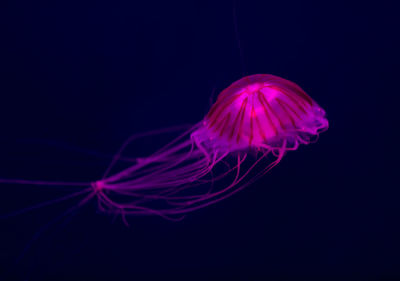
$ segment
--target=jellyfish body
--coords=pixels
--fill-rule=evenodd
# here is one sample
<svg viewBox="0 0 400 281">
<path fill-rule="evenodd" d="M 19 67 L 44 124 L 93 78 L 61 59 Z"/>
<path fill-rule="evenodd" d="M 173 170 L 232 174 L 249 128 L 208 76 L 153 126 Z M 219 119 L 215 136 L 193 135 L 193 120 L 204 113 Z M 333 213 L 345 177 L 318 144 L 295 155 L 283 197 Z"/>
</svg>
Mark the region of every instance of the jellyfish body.
<svg viewBox="0 0 400 281">
<path fill-rule="evenodd" d="M 297 148 L 299 143 L 306 143 L 309 136 L 315 135 L 328 126 L 324 111 L 298 86 L 294 83 L 276 76 L 264 74 L 243 77 L 222 92 L 206 117 L 206 125 L 211 132 L 210 137 L 218 139 L 234 149 L 245 149 L 249 147 L 259 147 L 270 148 L 279 147 L 284 140 L 287 146 Z"/>
<path fill-rule="evenodd" d="M 281 160 L 286 151 L 297 149 L 299 144 L 308 144 L 323 131 L 328 128 L 328 122 L 323 109 L 298 86 L 292 82 L 272 75 L 258 74 L 242 78 L 221 92 L 216 102 L 202 121 L 162 149 L 146 158 L 142 158 L 130 167 L 112 175 L 108 176 L 109 168 L 103 179 L 91 184 L 98 199 L 99 210 L 106 212 L 117 212 L 123 215 L 160 215 L 168 218 L 195 210 L 219 201 L 229 196 L 248 185 L 267 172 Z M 247 159 L 249 151 L 257 151 L 259 156 L 250 164 L 246 166 L 246 170 L 240 168 Z M 222 163 L 224 167 L 217 175 L 213 175 L 214 168 Z M 250 177 L 250 172 L 257 166 L 263 165 L 256 174 Z M 234 164 L 227 164 L 226 158 L 234 155 Z M 232 180 L 228 183 L 219 181 L 230 176 Z M 122 149 L 113 160 L 114 164 L 122 154 Z M 266 156 L 275 155 L 273 161 Z"/>
<path fill-rule="evenodd" d="M 287 151 L 297 149 L 300 144 L 307 144 L 313 141 L 329 127 L 324 110 L 297 85 L 292 82 L 276 76 L 264 74 L 258 74 L 245 77 L 235 82 L 220 93 L 217 100 L 203 120 L 179 136 L 159 150 L 148 156 L 128 161 L 129 166 L 115 172 L 115 164 L 122 161 L 125 148 L 137 138 L 157 135 L 172 130 L 161 130 L 133 136 L 124 143 L 100 180 L 90 183 L 53 182 L 12 179 L 0 179 L 0 183 L 73 186 L 77 187 L 86 186 L 86 188 L 62 198 L 40 204 L 26 210 L 55 203 L 85 194 L 78 207 L 96 196 L 99 210 L 103 212 L 121 214 L 123 219 L 128 215 L 158 215 L 169 219 L 179 217 L 187 213 L 209 205 L 228 197 L 254 182 L 279 163 Z"/>
</svg>

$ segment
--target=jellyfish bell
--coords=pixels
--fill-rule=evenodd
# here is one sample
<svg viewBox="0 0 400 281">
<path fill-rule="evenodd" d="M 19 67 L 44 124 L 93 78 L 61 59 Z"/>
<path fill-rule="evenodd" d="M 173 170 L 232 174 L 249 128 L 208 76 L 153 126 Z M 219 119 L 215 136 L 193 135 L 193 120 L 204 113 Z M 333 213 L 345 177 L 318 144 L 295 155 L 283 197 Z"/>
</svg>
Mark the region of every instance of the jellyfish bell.
<svg viewBox="0 0 400 281">
<path fill-rule="evenodd" d="M 287 150 L 292 150 L 297 148 L 300 143 L 305 144 L 311 141 L 312 137 L 316 137 L 322 131 L 327 129 L 328 125 L 324 110 L 302 90 L 299 86 L 292 82 L 276 76 L 267 74 L 256 74 L 240 79 L 221 92 L 216 101 L 204 119 L 201 133 L 195 133 L 196 136 L 205 135 L 211 140 L 214 146 L 223 147 L 230 151 L 246 150 L 250 148 L 273 150 L 279 149 L 284 145 Z"/>
</svg>

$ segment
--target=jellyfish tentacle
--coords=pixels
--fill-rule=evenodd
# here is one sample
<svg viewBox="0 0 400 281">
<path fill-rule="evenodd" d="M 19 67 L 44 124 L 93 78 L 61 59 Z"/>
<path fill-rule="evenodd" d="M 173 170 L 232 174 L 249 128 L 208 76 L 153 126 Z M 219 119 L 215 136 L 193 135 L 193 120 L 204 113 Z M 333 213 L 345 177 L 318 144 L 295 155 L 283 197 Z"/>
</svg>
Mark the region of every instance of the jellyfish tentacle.
<svg viewBox="0 0 400 281">
<path fill-rule="evenodd" d="M 109 165 L 106 169 L 102 177 L 103 180 L 110 172 L 116 163 L 116 162 L 120 160 L 123 152 L 132 142 L 141 138 L 168 133 L 180 130 L 181 130 L 190 126 L 188 125 L 180 125 L 182 126 L 177 126 L 166 128 L 151 131 L 142 133 L 135 134 L 131 136 L 125 141 L 114 155 L 112 160 Z"/>
</svg>

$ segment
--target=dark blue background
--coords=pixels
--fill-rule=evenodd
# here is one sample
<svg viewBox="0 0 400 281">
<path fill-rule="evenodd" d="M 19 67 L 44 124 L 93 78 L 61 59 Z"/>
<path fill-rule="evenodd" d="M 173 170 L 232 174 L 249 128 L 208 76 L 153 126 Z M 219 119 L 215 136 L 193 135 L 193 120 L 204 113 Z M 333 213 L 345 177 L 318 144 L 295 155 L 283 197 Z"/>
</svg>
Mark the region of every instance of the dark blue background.
<svg viewBox="0 0 400 281">
<path fill-rule="evenodd" d="M 284 1 L 238 1 L 235 19 L 233 1 L 98 1 L 73 3 L 69 1 L 7 1 L 0 4 L 1 41 L 0 82 L 0 177 L 76 181 L 92 181 L 99 178 L 120 144 L 132 133 L 200 121 L 209 109 L 213 91 L 217 93 L 245 74 L 271 73 L 299 83 L 327 112 L 331 127 L 317 143 L 290 153 L 270 173 L 247 189 L 220 203 L 193 213 L 181 222 L 171 222 L 158 218 L 132 218 L 128 228 L 118 219 L 96 213 L 95 204 L 90 204 L 75 214 L 49 225 L 42 233 L 41 228 L 78 201 L 73 200 L 17 216 L 0 220 L 0 278 L 22 280 L 165 280 L 173 278 L 216 280 L 400 280 L 399 226 L 400 194 L 397 177 L 392 176 L 399 166 L 394 154 L 398 148 L 399 36 L 396 7 L 387 3 L 355 3 Z M 1 213 L 5 214 L 41 202 L 69 194 L 69 188 L 20 186 L 2 184 L 0 200 Z M 163 143 L 154 138 L 137 144 L 137 152 L 147 153 Z M 238 41 L 242 47 L 243 59 L 241 63 Z"/>
</svg>

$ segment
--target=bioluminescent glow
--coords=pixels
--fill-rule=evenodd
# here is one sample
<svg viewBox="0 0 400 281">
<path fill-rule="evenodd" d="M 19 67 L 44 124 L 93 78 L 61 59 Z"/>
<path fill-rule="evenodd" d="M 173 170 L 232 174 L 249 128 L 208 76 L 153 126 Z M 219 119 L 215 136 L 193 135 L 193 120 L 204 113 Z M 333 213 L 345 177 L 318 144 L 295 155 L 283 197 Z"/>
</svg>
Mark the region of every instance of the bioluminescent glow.
<svg viewBox="0 0 400 281">
<path fill-rule="evenodd" d="M 317 139 L 318 135 L 329 127 L 325 115 L 325 111 L 296 84 L 276 76 L 265 74 L 258 74 L 245 77 L 235 82 L 220 93 L 217 100 L 203 120 L 162 148 L 149 156 L 138 159 L 128 167 L 114 173 L 111 172 L 117 163 L 122 157 L 124 150 L 134 138 L 129 139 L 114 157 L 103 178 L 91 183 L 39 182 L 16 180 L 2 180 L 0 182 L 38 184 L 73 185 L 88 187 L 70 196 L 87 193 L 81 204 L 92 198 L 97 198 L 99 210 L 108 213 L 117 213 L 123 215 L 158 215 L 168 218 L 173 218 L 212 204 L 228 197 L 253 182 L 280 162 L 287 151 L 297 149 L 300 144 L 307 144 Z"/>
</svg>

